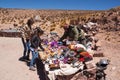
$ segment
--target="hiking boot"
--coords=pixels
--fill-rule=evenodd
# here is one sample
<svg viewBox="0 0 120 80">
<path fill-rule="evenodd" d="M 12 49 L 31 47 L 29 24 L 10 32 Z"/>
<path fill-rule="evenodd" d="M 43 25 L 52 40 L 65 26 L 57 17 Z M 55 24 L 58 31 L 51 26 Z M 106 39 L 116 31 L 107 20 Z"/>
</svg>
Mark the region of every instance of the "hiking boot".
<svg viewBox="0 0 120 80">
<path fill-rule="evenodd" d="M 26 56 L 24 59 L 30 61 L 29 57 Z"/>
<path fill-rule="evenodd" d="M 33 71 L 37 70 L 32 66 L 28 69 Z"/>
<path fill-rule="evenodd" d="M 25 61 L 25 58 L 27 57 L 23 56 L 18 59 L 21 61 Z"/>
<path fill-rule="evenodd" d="M 28 60 L 29 62 L 30 60 L 28 56 L 24 56 L 22 57 L 18 60 L 24 61 Z"/>
</svg>

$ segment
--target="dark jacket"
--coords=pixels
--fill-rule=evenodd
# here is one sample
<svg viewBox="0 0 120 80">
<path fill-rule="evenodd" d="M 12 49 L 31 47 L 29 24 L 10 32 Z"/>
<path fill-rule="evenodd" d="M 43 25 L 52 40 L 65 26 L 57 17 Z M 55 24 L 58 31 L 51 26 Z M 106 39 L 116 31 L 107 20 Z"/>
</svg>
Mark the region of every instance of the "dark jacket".
<svg viewBox="0 0 120 80">
<path fill-rule="evenodd" d="M 41 44 L 41 39 L 38 35 L 34 34 L 31 38 L 31 47 L 37 49 L 39 46 L 44 52 L 44 49 Z"/>
</svg>

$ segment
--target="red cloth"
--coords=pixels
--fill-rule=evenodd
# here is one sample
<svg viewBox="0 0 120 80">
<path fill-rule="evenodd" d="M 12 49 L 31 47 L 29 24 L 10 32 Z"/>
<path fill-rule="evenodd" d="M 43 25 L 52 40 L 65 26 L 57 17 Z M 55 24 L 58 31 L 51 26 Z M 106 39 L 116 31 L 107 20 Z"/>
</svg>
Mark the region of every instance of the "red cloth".
<svg viewBox="0 0 120 80">
<path fill-rule="evenodd" d="M 80 53 L 81 57 L 79 58 L 80 59 L 78 60 L 83 62 L 84 61 L 88 61 L 92 59 L 92 56 L 87 52 L 82 52 Z"/>
<path fill-rule="evenodd" d="M 83 58 L 79 58 L 79 62 L 80 61 L 82 62 L 86 60 Z"/>
</svg>

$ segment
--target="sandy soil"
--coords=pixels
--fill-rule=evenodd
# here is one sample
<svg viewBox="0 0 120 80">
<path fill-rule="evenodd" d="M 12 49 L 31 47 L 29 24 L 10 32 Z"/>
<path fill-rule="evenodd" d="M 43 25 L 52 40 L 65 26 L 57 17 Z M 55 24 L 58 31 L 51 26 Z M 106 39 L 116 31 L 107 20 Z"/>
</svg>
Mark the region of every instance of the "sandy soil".
<svg viewBox="0 0 120 80">
<path fill-rule="evenodd" d="M 109 32 L 103 32 L 98 34 L 95 36 L 99 38 L 99 42 L 101 46 L 100 49 L 104 54 L 106 56 L 103 58 L 106 58 L 110 60 L 110 64 L 108 66 L 107 70 L 105 71 L 107 75 L 107 80 L 120 80 L 120 41 L 119 43 L 120 38 L 120 37 L 119 37 L 117 32 L 112 32 L 112 34 Z M 107 35 L 105 34 L 109 34 L 109 39 L 108 40 L 106 39 Z M 97 57 L 97 61 L 99 59 L 101 59 Z M 114 39 L 113 37 L 114 35 Z M 112 40 L 109 40 L 110 39 Z"/>
<path fill-rule="evenodd" d="M 37 73 L 35 70 L 34 72 L 29 70 L 29 68 L 25 62 L 18 61 L 20 60 L 18 59 L 22 56 L 23 48 L 21 41 L 21 39 L 19 38 L 10 38 L 0 37 L 0 60 L 1 58 L 0 63 L 0 80 L 39 80 L 38 75 L 37 77 Z"/>
</svg>

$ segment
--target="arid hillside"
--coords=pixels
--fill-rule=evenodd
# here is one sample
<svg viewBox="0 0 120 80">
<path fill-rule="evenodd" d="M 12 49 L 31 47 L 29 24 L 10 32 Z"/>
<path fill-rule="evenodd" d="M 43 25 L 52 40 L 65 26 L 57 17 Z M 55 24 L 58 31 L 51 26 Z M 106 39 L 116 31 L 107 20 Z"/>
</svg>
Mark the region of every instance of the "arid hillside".
<svg viewBox="0 0 120 80">
<path fill-rule="evenodd" d="M 41 24 L 40 25 L 43 29 L 47 29 L 48 31 L 48 27 L 50 31 L 55 30 L 57 26 L 58 29 L 61 25 L 65 25 L 64 24 L 69 22 L 69 20 L 75 19 L 81 22 L 86 22 L 88 21 L 90 16 L 94 13 L 96 13 L 96 14 L 100 12 L 104 12 L 102 11 L 87 11 L 71 10 L 32 10 L 16 9 L 5 9 L 1 8 L 0 11 L 0 29 L 9 28 L 13 28 L 17 26 L 21 26 L 21 25 L 26 23 L 26 20 L 32 17 L 36 17 L 34 16 L 39 15 L 41 19 L 41 21 L 37 24 Z"/>
<path fill-rule="evenodd" d="M 85 23 L 90 21 L 95 22 L 97 22 L 100 26 L 101 30 L 102 29 L 110 31 L 109 30 L 115 31 L 120 29 L 120 7 L 115 7 L 117 8 L 113 8 L 109 10 L 103 11 L 94 11 L 90 10 L 92 11 L 78 10 L 33 10 L 17 9 L 8 9 L 0 8 L 0 29 L 11 28 L 17 27 L 21 26 L 21 25 L 26 23 L 27 19 L 32 18 L 30 17 L 34 17 L 38 15 L 39 15 L 41 20 L 38 24 L 39 25 L 44 29 L 47 30 L 52 31 L 57 30 L 55 29 L 62 27 L 60 26 L 66 24 L 64 23 L 69 23 L 69 20 L 79 20 L 77 21 L 83 24 L 85 24 Z"/>
</svg>

